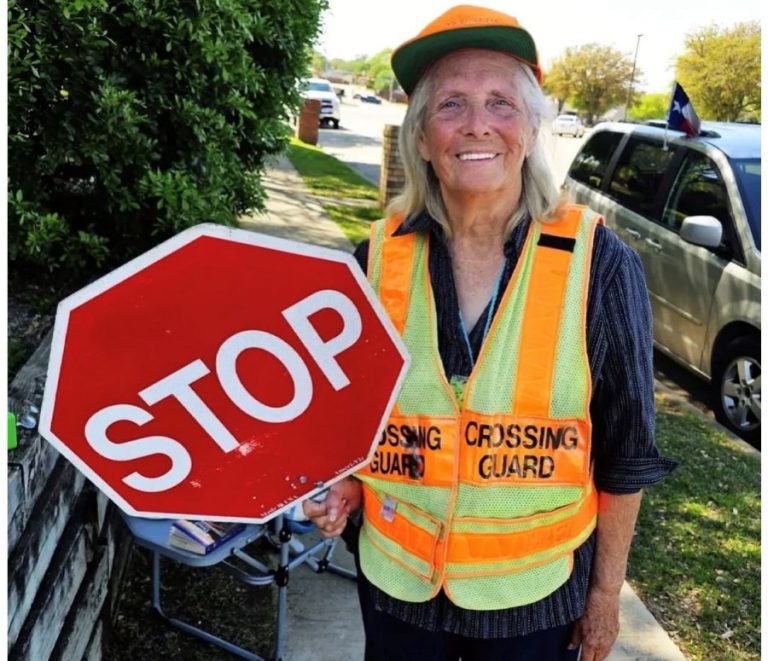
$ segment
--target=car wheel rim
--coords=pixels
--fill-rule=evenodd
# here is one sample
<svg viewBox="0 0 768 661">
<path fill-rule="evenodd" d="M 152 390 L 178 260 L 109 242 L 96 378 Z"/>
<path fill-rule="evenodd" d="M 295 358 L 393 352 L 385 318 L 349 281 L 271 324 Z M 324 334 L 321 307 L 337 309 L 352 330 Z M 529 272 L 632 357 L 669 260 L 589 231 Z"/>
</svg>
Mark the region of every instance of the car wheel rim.
<svg viewBox="0 0 768 661">
<path fill-rule="evenodd" d="M 730 423 L 737 429 L 741 431 L 750 431 L 759 427 L 761 418 L 761 370 L 759 362 L 752 358 L 743 356 L 737 358 L 730 363 L 724 372 L 721 384 L 721 395 L 722 407 Z"/>
</svg>

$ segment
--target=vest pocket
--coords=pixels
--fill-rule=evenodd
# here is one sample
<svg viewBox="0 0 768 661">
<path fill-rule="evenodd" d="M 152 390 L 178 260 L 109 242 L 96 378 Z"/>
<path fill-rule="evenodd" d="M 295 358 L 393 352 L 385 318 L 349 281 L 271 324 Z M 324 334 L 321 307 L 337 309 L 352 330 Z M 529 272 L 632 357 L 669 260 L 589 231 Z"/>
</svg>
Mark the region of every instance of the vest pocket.
<svg viewBox="0 0 768 661">
<path fill-rule="evenodd" d="M 515 519 L 464 517 L 455 517 L 448 540 L 447 560 L 449 573 L 463 573 L 462 569 L 466 568 L 467 573 L 488 574 L 496 573 L 494 566 L 499 566 L 499 573 L 504 573 L 504 565 L 508 569 L 540 565 L 568 554 L 585 540 L 596 526 L 597 492 L 591 488 L 580 501 L 553 510 Z"/>
<path fill-rule="evenodd" d="M 382 496 L 366 486 L 364 496 L 364 522 L 363 531 L 378 550 L 405 568 L 423 578 L 431 580 L 435 572 L 437 548 L 441 538 L 443 527 L 441 522 L 428 514 L 390 496 Z"/>
<path fill-rule="evenodd" d="M 511 572 L 475 573 L 469 575 L 448 573 L 443 587 L 449 599 L 455 604 L 463 608 L 483 611 L 517 607 L 537 602 L 552 593 L 568 580 L 573 568 L 573 555 L 569 554 L 551 561 Z"/>
</svg>

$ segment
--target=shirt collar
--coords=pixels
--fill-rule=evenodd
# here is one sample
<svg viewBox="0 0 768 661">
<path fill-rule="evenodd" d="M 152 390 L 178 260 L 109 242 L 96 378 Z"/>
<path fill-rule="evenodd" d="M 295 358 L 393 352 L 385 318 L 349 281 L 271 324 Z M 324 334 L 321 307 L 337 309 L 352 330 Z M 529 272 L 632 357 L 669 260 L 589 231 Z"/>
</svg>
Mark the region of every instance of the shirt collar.
<svg viewBox="0 0 768 661">
<path fill-rule="evenodd" d="M 435 229 L 443 230 L 425 209 L 418 212 L 413 213 L 407 217 L 393 233 L 393 236 L 401 236 L 416 232 L 426 232 Z"/>
</svg>

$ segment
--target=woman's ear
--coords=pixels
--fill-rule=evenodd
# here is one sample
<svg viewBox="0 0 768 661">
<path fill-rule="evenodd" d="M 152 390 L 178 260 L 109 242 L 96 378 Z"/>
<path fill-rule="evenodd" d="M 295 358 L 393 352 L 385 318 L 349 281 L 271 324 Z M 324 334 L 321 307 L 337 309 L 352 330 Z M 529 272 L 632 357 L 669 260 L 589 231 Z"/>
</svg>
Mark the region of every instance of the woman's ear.
<svg viewBox="0 0 768 661">
<path fill-rule="evenodd" d="M 535 146 L 538 135 L 539 129 L 535 127 L 532 127 L 529 132 L 529 136 L 527 142 L 525 150 L 526 152 L 526 157 L 530 156 Z"/>
<path fill-rule="evenodd" d="M 423 131 L 419 131 L 417 147 L 418 147 L 419 154 L 424 161 L 429 162 L 431 161 L 430 152 Z"/>
</svg>

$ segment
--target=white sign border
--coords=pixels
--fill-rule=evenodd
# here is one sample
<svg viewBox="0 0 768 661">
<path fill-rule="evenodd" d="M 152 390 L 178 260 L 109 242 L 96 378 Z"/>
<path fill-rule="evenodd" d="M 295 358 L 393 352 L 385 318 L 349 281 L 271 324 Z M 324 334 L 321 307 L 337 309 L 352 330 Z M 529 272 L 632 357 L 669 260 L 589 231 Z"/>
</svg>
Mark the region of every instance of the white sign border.
<svg viewBox="0 0 768 661">
<path fill-rule="evenodd" d="M 293 241 L 247 230 L 208 223 L 203 223 L 183 231 L 107 274 L 61 301 L 58 306 L 52 339 L 46 383 L 38 427 L 39 433 L 128 515 L 154 519 L 198 518 L 211 520 L 254 523 L 265 523 L 291 508 L 298 502 L 311 497 L 352 474 L 370 462 L 374 454 L 382 431 L 404 382 L 410 365 L 410 357 L 402 339 L 396 331 L 356 260 L 351 254 L 340 250 Z M 53 433 L 51 427 L 54 403 L 56 399 L 64 347 L 70 314 L 77 308 L 163 258 L 201 237 L 211 237 L 345 264 L 358 283 L 403 360 L 403 364 L 378 426 L 366 459 L 341 473 L 325 484 L 285 503 L 263 518 L 223 517 L 215 514 L 161 513 L 137 511 Z"/>
</svg>

